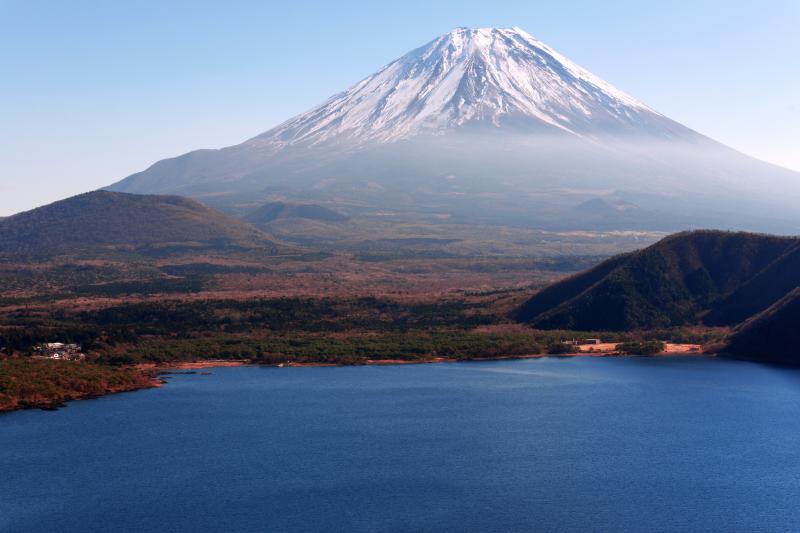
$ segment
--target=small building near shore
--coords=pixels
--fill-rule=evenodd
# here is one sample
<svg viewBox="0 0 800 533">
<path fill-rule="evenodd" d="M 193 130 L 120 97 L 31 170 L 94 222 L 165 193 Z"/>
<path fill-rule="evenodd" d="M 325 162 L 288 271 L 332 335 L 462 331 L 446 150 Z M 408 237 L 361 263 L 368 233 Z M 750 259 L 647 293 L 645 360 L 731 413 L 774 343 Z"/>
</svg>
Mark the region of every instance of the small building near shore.
<svg viewBox="0 0 800 533">
<path fill-rule="evenodd" d="M 571 346 L 592 345 L 597 345 L 602 343 L 601 339 L 593 338 L 588 339 L 582 339 L 562 340 L 562 344 Z"/>
<path fill-rule="evenodd" d="M 40 357 L 56 360 L 65 360 L 76 361 L 85 359 L 85 355 L 82 351 L 81 345 L 72 343 L 51 342 L 37 345 L 34 348 L 34 354 Z"/>
</svg>

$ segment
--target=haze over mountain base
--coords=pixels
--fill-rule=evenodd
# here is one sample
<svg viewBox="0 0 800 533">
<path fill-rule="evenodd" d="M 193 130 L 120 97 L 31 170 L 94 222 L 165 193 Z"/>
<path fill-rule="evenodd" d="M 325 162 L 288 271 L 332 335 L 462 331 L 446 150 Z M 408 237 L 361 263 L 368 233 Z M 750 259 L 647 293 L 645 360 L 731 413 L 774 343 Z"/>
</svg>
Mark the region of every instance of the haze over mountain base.
<svg viewBox="0 0 800 533">
<path fill-rule="evenodd" d="M 242 144 L 219 150 L 201 150 L 163 161 L 110 187 L 0 220 L 0 305 L 0 352 L 10 357 L 34 357 L 55 339 L 85 346 L 89 359 L 100 364 L 160 364 L 216 358 L 265 364 L 340 364 L 520 357 L 577 350 L 569 339 L 588 340 L 598 355 L 702 353 L 705 345 L 725 346 L 735 356 L 792 363 L 800 250 L 796 238 L 720 232 L 683 233 L 636 252 L 670 231 L 698 227 L 798 232 L 798 174 L 751 159 L 673 121 L 614 88 L 519 29 L 458 29 L 412 52 L 320 106 Z M 34 380 L 36 366 L 13 367 L 15 383 Z M 764 348 L 764 331 L 774 337 Z"/>
<path fill-rule="evenodd" d="M 350 216 L 397 216 L 405 220 L 429 216 L 465 224 L 483 223 L 555 229 L 624 229 L 673 231 L 709 227 L 790 233 L 800 230 L 800 215 L 794 207 L 800 199 L 800 174 L 752 159 L 683 126 L 616 89 L 520 29 L 457 29 L 398 59 L 318 107 L 242 144 L 218 150 L 200 150 L 162 161 L 109 187 L 114 191 L 188 195 L 233 215 L 244 216 L 266 203 L 280 201 L 318 204 Z"/>
</svg>

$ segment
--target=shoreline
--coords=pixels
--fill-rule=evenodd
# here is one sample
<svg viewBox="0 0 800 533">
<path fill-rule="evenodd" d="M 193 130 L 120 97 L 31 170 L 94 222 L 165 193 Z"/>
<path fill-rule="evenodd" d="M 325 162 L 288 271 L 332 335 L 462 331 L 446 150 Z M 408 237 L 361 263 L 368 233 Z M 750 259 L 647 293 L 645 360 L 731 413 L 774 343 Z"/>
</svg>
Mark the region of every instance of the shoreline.
<svg viewBox="0 0 800 533">
<path fill-rule="evenodd" d="M 679 344 L 667 343 L 664 351 L 658 354 L 646 355 L 638 355 L 624 354 L 615 350 L 603 351 L 593 351 L 591 345 L 586 345 L 587 350 L 558 354 L 525 354 L 467 358 L 457 359 L 438 356 L 429 358 L 409 359 L 368 359 L 353 363 L 309 362 L 299 362 L 289 361 L 278 363 L 265 363 L 246 359 L 232 360 L 208 360 L 167 363 L 146 363 L 134 365 L 137 369 L 155 371 L 160 374 L 169 372 L 173 370 L 190 370 L 225 367 L 256 366 L 267 366 L 279 368 L 331 367 L 346 366 L 397 365 L 493 361 L 537 359 L 549 357 L 560 358 L 585 357 L 650 357 L 654 358 L 665 357 L 712 357 L 716 355 L 702 351 L 702 346 L 695 344 Z"/>
<path fill-rule="evenodd" d="M 78 401 L 98 399 L 107 396 L 156 388 L 160 388 L 165 382 L 160 379 L 155 379 L 148 384 L 129 387 L 113 388 L 100 393 L 80 393 L 70 394 L 58 400 L 52 401 L 32 402 L 17 402 L 13 403 L 9 406 L 0 408 L 0 416 L 11 412 L 36 409 L 46 411 L 54 411 L 68 406 L 69 403 Z"/>
<path fill-rule="evenodd" d="M 0 405 L 0 416 L 16 411 L 37 409 L 48 411 L 52 411 L 60 409 L 75 401 L 98 399 L 105 396 L 156 388 L 159 388 L 167 382 L 159 377 L 157 373 L 142 370 L 132 369 L 137 373 L 135 381 L 116 385 L 105 385 L 102 390 L 82 390 L 62 391 L 57 395 L 49 397 L 42 394 L 35 394 L 29 397 L 19 397 L 8 394 L 0 394 L 1 400 L 5 400 Z"/>
<path fill-rule="evenodd" d="M 143 363 L 127 367 L 140 374 L 137 382 L 119 386 L 112 386 L 102 391 L 83 392 L 79 391 L 67 393 L 56 399 L 47 399 L 43 398 L 39 401 L 14 401 L 0 408 L 0 415 L 14 411 L 31 409 L 54 410 L 64 407 L 70 402 L 98 398 L 108 395 L 147 389 L 158 388 L 168 383 L 164 377 L 172 372 L 184 370 L 198 370 L 229 367 L 258 366 L 301 368 L 348 366 L 378 366 L 470 362 L 505 361 L 548 358 L 601 357 L 712 357 L 716 354 L 703 352 L 698 345 L 668 345 L 668 349 L 661 353 L 652 355 L 628 355 L 613 351 L 603 351 L 581 350 L 573 353 L 555 354 L 527 354 L 456 359 L 443 357 L 434 357 L 423 359 L 369 359 L 353 363 L 307 362 L 262 363 L 246 359 L 232 360 L 217 360 L 183 361 L 168 363 Z"/>
</svg>

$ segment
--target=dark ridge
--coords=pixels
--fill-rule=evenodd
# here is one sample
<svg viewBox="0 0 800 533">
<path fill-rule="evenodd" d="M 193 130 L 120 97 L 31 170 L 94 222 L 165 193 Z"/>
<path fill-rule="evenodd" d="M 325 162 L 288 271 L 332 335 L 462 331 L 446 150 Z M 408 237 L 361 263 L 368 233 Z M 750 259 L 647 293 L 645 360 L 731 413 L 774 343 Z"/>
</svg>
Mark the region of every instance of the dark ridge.
<svg viewBox="0 0 800 533">
<path fill-rule="evenodd" d="M 800 288 L 796 288 L 766 310 L 751 318 L 735 329 L 724 352 L 727 356 L 744 359 L 795 365 L 800 364 L 800 327 Z"/>
<path fill-rule="evenodd" d="M 225 215 L 193 200 L 176 196 L 141 195 L 104 191 L 94 191 L 63 200 L 0 220 L 0 254 L 52 254 L 99 248 L 131 248 L 135 249 L 169 247 L 209 247 L 216 248 L 229 246 L 278 249 L 265 233 L 249 225 Z"/>
<path fill-rule="evenodd" d="M 631 254 L 624 254 L 605 261 L 596 267 L 590 269 L 570 277 L 557 284 L 545 288 L 525 303 L 516 311 L 515 316 L 518 320 L 528 321 L 559 305 L 564 301 L 572 299 L 585 291 L 606 276 L 614 269 L 629 260 Z"/>
<path fill-rule="evenodd" d="M 335 211 L 319 205 L 313 204 L 294 204 L 282 202 L 271 202 L 260 207 L 244 216 L 243 220 L 256 225 L 269 223 L 279 219 L 288 218 L 303 218 L 313 220 L 328 222 L 340 222 L 348 219 L 346 216 Z"/>
<path fill-rule="evenodd" d="M 785 294 L 784 287 L 794 288 L 791 279 L 800 280 L 800 269 L 791 270 L 795 260 L 794 251 L 798 245 L 798 239 L 757 234 L 714 231 L 696 231 L 673 235 L 643 250 L 611 259 L 590 270 L 549 287 L 528 300 L 514 315 L 518 319 L 541 329 L 625 330 L 674 326 L 700 323 L 708 316 L 708 322 L 717 325 L 731 325 L 744 309 L 763 309 Z M 757 285 L 762 287 L 772 282 L 771 291 L 760 294 L 761 299 L 747 302 L 744 287 L 763 273 L 765 278 Z M 779 282 L 769 276 L 769 268 L 780 272 L 783 277 Z"/>
<path fill-rule="evenodd" d="M 634 204 L 620 199 L 612 198 L 592 198 L 581 203 L 572 210 L 578 214 L 588 212 L 603 216 L 616 215 L 625 212 L 630 212 L 637 213 L 641 211 L 640 207 Z"/>
<path fill-rule="evenodd" d="M 780 257 L 724 300 L 718 303 L 704 321 L 709 325 L 730 325 L 739 323 L 769 307 L 800 284 L 800 242 Z"/>
</svg>

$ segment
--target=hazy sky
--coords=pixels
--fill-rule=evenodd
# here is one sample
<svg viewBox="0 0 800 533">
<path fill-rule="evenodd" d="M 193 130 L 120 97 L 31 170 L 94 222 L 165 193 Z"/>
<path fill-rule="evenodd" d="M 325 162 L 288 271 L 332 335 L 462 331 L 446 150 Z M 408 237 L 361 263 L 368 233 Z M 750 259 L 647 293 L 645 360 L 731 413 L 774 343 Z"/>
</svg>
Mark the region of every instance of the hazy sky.
<svg viewBox="0 0 800 533">
<path fill-rule="evenodd" d="M 0 0 L 0 217 L 112 183 L 155 162 L 197 148 L 214 148 L 239 143 L 327 99 L 399 56 L 456 27 L 519 26 L 614 85 L 670 117 L 731 146 L 768 161 L 800 171 L 800 0 L 656 1 L 495 1 L 311 2 L 300 0 L 275 2 L 81 1 Z"/>
</svg>

